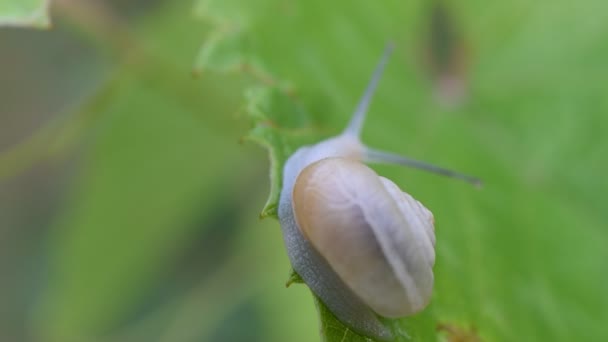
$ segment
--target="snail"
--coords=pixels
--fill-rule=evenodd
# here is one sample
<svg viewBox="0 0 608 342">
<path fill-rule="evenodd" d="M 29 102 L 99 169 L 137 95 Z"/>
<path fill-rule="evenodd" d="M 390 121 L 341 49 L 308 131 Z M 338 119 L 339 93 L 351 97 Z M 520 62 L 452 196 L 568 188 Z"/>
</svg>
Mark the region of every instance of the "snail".
<svg viewBox="0 0 608 342">
<path fill-rule="evenodd" d="M 347 127 L 341 134 L 310 146 L 300 147 L 285 163 L 283 173 L 283 184 L 279 200 L 278 215 L 288 255 L 294 270 L 333 314 L 345 325 L 360 334 L 382 340 L 392 339 L 392 332 L 379 317 L 394 318 L 413 315 L 428 306 L 434 282 L 435 243 L 433 214 L 410 195 L 402 191 L 392 181 L 378 175 L 364 163 L 390 163 L 413 167 L 475 183 L 480 182 L 472 177 L 398 155 L 369 148 L 362 143 L 359 137 L 368 107 L 392 50 L 389 44 L 376 69 Z"/>
</svg>

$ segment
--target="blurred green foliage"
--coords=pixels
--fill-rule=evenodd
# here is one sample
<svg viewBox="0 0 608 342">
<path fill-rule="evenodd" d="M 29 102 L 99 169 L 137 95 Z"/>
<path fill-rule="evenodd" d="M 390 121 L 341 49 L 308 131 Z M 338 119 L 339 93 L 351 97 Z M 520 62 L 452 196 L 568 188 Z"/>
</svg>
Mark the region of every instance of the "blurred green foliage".
<svg viewBox="0 0 608 342">
<path fill-rule="evenodd" d="M 47 28 L 50 24 L 49 18 L 47 13 L 48 9 L 49 0 L 0 0 L 0 26 L 28 26 L 42 28 Z"/>
<path fill-rule="evenodd" d="M 373 167 L 434 211 L 437 239 L 436 287 L 430 306 L 421 314 L 395 323 L 416 341 L 454 340 L 460 331 L 486 341 L 608 341 L 603 324 L 608 318 L 607 228 L 606 193 L 608 102 L 607 93 L 608 23 L 601 15 L 608 7 L 602 0 L 525 2 L 370 1 L 198 0 L 193 3 L 132 1 L 98 2 L 59 1 L 53 9 L 54 30 L 48 32 L 0 31 L 0 104 L 15 103 L 0 109 L 0 235 L 0 301 L 0 341 L 309 341 L 319 339 L 317 315 L 310 294 L 302 284 L 284 289 L 289 267 L 276 220 L 256 220 L 268 193 L 267 162 L 262 150 L 240 140 L 248 137 L 268 147 L 272 157 L 271 197 L 263 214 L 272 215 L 283 161 L 299 146 L 339 132 L 352 111 L 386 42 L 392 39 L 397 47 L 372 105 L 363 138 L 368 144 L 480 176 L 486 183 L 482 190 L 421 172 L 385 166 Z M 351 336 L 320 307 L 329 341 Z M 436 25 L 436 5 L 450 18 L 449 34 L 437 38 Z M 453 45 L 435 49 L 445 36 Z M 73 63 L 61 62 L 73 55 L 78 56 Z"/>
</svg>

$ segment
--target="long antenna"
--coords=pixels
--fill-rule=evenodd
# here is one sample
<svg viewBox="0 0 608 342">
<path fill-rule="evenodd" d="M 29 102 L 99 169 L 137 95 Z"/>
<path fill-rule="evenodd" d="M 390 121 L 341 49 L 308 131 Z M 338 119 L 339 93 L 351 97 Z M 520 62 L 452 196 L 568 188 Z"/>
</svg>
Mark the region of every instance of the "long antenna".
<svg viewBox="0 0 608 342">
<path fill-rule="evenodd" d="M 396 164 L 414 168 L 426 171 L 447 177 L 459 179 L 474 185 L 477 187 L 481 187 L 483 183 L 480 179 L 451 170 L 439 167 L 432 164 L 420 161 L 403 156 L 387 152 L 366 148 L 364 155 L 364 159 L 366 162 Z"/>
<path fill-rule="evenodd" d="M 364 93 L 353 114 L 351 119 L 343 133 L 346 134 L 354 135 L 358 137 L 360 135 L 365 118 L 365 116 L 372 98 L 389 58 L 393 50 L 394 46 L 392 43 L 389 43 L 386 48 L 380 61 L 376 67 Z"/>
</svg>

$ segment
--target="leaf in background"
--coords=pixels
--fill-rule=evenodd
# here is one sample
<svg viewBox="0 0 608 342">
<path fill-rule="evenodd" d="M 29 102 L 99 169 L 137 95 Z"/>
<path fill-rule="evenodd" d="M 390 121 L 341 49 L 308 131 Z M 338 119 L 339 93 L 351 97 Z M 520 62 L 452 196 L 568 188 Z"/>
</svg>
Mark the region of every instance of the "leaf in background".
<svg viewBox="0 0 608 342">
<path fill-rule="evenodd" d="M 0 26 L 23 26 L 37 28 L 49 28 L 51 23 L 48 13 L 48 9 L 50 4 L 50 0 L 0 0 Z"/>
<path fill-rule="evenodd" d="M 229 54 L 256 60 L 273 79 L 286 80 L 295 86 L 307 128 L 320 123 L 323 133 L 340 131 L 353 108 L 386 41 L 395 40 L 398 48 L 377 93 L 364 134 L 365 142 L 481 176 L 488 185 L 480 192 L 465 185 L 416 172 L 389 167 L 375 167 L 433 210 L 436 219 L 437 241 L 436 287 L 430 307 L 421 314 L 399 321 L 398 326 L 415 340 L 435 340 L 437 326 L 471 327 L 485 341 L 537 340 L 542 341 L 607 340 L 601 322 L 608 319 L 607 298 L 603 293 L 608 280 L 602 261 L 607 259 L 606 211 L 600 205 L 608 183 L 597 180 L 601 170 L 608 170 L 608 162 L 604 156 L 608 140 L 598 127 L 607 126 L 608 101 L 605 94 L 608 24 L 601 16 L 608 8 L 604 1 L 590 0 L 577 3 L 562 1 L 479 3 L 460 4 L 456 11 L 463 26 L 461 32 L 475 54 L 468 57 L 465 77 L 470 86 L 467 102 L 449 110 L 435 103 L 428 82 L 423 77 L 416 58 L 421 55 L 413 43 L 420 39 L 418 25 L 429 19 L 423 2 L 315 1 L 300 2 L 267 0 L 231 2 L 206 0 L 203 7 L 219 9 L 212 23 L 220 28 L 222 22 L 248 14 L 239 39 L 248 42 L 245 49 L 234 45 Z M 279 190 L 281 163 L 298 145 L 287 142 L 284 130 L 268 131 L 264 123 L 293 117 L 290 111 L 279 112 L 270 105 L 262 116 L 255 112 L 253 134 L 270 150 L 272 186 L 268 208 L 272 208 Z M 327 341 L 341 341 L 351 333 L 320 311 Z M 268 89 L 248 99 L 265 103 Z M 324 135 L 317 126 L 316 137 Z M 273 87 L 259 81 L 259 87 Z"/>
<path fill-rule="evenodd" d="M 56 336 L 58 340 L 95 335 L 105 327 L 115 324 L 143 298 L 147 284 L 159 278 L 163 264 L 175 257 L 180 247 L 195 231 L 188 221 L 204 205 L 202 194 L 215 192 L 222 183 L 217 181 L 227 175 L 224 164 L 211 164 L 202 152 L 209 146 L 235 146 L 221 150 L 224 155 L 236 150 L 236 144 L 207 129 L 196 113 L 204 107 L 193 108 L 177 102 L 158 89 L 123 74 L 120 86 L 101 108 L 103 121 L 87 158 L 87 168 L 77 184 L 79 191 L 74 194 L 75 205 L 63 221 L 55 237 L 54 269 L 49 297 L 53 299 L 49 305 L 55 309 L 49 323 L 52 327 L 51 336 Z M 234 171 L 243 166 L 233 166 Z"/>
<path fill-rule="evenodd" d="M 186 55 L 192 57 L 195 47 L 197 22 L 184 21 L 178 7 L 164 7 L 142 31 L 154 37 L 156 29 L 163 32 L 164 40 L 138 40 L 138 47 L 114 73 L 114 77 L 96 97 L 92 98 L 88 109 L 100 119 L 87 136 L 82 170 L 75 182 L 71 200 L 64 215 L 52 232 L 49 247 L 49 286 L 37 314 L 37 332 L 42 341 L 79 341 L 94 340 L 136 315 L 151 298 L 191 239 L 205 229 L 216 228 L 217 223 L 192 224 L 195 218 L 211 216 L 222 196 L 233 196 L 230 182 L 250 174 L 241 174 L 241 170 L 255 170 L 249 158 L 242 158 L 242 149 L 237 142 L 242 127 L 225 117 L 236 110 L 240 90 L 238 82 L 230 82 L 223 78 L 220 86 L 210 78 L 205 84 L 191 78 L 188 65 L 172 61 Z M 160 51 L 171 51 L 170 58 L 156 54 L 150 47 L 156 47 Z M 165 46 L 177 40 L 184 51 Z"/>
</svg>

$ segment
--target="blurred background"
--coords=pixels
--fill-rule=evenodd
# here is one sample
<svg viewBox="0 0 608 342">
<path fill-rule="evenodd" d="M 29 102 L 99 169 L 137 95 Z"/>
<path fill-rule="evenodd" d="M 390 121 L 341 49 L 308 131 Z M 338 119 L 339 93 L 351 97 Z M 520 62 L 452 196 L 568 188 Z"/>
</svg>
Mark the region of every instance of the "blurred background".
<svg viewBox="0 0 608 342">
<path fill-rule="evenodd" d="M 409 169 L 374 166 L 435 213 L 437 237 L 436 289 L 431 306 L 416 320 L 406 323 L 416 340 L 437 340 L 532 341 L 606 341 L 608 334 L 603 326 L 608 319 L 608 210 L 606 206 L 608 159 L 608 37 L 607 4 L 600 0 L 495 3 L 433 0 L 405 2 L 258 0 L 254 1 L 58 0 L 51 5 L 52 29 L 0 28 L 0 341 L 318 341 L 318 318 L 308 289 L 300 284 L 285 288 L 290 269 L 276 219 L 257 219 L 269 193 L 268 152 L 245 138 L 252 125 L 244 94 L 253 83 L 281 89 L 300 110 L 297 115 L 271 107 L 272 121 L 285 138 L 287 152 L 298 147 L 292 140 L 314 141 L 339 131 L 354 107 L 387 40 L 398 46 L 374 101 L 363 138 L 369 144 L 479 176 L 486 182 L 483 190 Z"/>
</svg>

